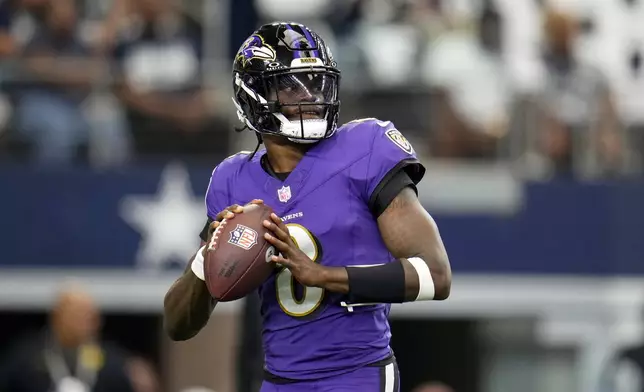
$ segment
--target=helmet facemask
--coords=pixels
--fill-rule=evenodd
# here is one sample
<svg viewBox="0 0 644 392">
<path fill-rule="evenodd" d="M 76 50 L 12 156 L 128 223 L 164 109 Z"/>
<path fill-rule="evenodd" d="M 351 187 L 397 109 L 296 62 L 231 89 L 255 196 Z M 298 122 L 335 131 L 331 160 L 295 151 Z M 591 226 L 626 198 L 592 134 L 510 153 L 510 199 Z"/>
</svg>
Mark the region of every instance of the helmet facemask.
<svg viewBox="0 0 644 392">
<path fill-rule="evenodd" d="M 256 132 L 274 134 L 286 137 L 293 142 L 302 143 L 312 143 L 332 136 L 337 128 L 340 103 L 338 97 L 338 90 L 340 75 L 338 71 L 330 67 L 318 66 L 307 66 L 281 69 L 259 73 L 235 73 L 235 92 L 233 100 L 237 109 L 239 118 L 247 127 Z"/>
</svg>

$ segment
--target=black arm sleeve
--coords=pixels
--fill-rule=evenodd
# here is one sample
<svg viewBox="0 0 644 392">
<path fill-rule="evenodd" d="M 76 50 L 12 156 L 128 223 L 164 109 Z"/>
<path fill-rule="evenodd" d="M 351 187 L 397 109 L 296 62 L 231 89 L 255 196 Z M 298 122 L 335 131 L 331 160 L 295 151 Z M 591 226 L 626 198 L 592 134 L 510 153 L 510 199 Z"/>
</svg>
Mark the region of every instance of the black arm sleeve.
<svg viewBox="0 0 644 392">
<path fill-rule="evenodd" d="M 401 303 L 405 302 L 405 273 L 400 259 L 389 263 L 369 267 L 345 267 L 348 275 L 350 291 L 348 297 L 350 303 Z"/>
<path fill-rule="evenodd" d="M 208 234 L 209 228 L 212 223 L 214 221 L 212 218 L 208 217 L 207 221 L 204 227 L 200 233 L 200 237 L 205 243 L 208 239 Z"/>
<path fill-rule="evenodd" d="M 415 173 L 413 164 L 407 161 L 403 161 L 386 174 L 376 188 L 370 198 L 369 203 L 369 208 L 375 218 L 378 218 L 385 210 L 394 198 L 406 187 L 410 187 L 418 194 L 416 186 L 418 180 L 412 179 L 410 173 Z"/>
</svg>

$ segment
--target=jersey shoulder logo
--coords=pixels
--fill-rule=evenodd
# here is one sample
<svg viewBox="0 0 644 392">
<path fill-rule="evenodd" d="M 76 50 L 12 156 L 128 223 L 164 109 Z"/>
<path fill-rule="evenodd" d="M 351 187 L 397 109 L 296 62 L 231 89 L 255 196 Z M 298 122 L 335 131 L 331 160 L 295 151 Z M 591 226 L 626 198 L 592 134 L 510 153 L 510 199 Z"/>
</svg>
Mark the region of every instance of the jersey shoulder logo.
<svg viewBox="0 0 644 392">
<path fill-rule="evenodd" d="M 397 146 L 401 149 L 408 154 L 413 154 L 413 148 L 410 142 L 403 136 L 401 132 L 396 129 L 391 129 L 386 131 L 386 136 Z"/>
<path fill-rule="evenodd" d="M 245 250 L 250 250 L 253 246 L 257 244 L 258 237 L 258 233 L 254 230 L 250 228 L 240 224 L 238 224 L 235 229 L 230 232 L 230 237 L 228 243 L 239 247 Z"/>
</svg>

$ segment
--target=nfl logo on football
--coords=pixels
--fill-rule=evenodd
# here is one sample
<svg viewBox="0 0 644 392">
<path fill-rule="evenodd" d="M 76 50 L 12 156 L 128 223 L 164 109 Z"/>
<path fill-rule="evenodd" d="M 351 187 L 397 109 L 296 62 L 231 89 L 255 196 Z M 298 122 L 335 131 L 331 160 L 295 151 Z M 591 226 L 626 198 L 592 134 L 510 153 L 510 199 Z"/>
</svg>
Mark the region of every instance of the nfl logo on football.
<svg viewBox="0 0 644 392">
<path fill-rule="evenodd" d="M 286 203 L 291 197 L 291 191 L 290 186 L 282 186 L 278 191 L 278 197 L 280 202 Z"/>
<path fill-rule="evenodd" d="M 238 224 L 234 230 L 230 232 L 230 237 L 228 243 L 239 247 L 243 249 L 248 250 L 252 248 L 257 242 L 258 235 L 256 231 L 243 225 Z"/>
</svg>

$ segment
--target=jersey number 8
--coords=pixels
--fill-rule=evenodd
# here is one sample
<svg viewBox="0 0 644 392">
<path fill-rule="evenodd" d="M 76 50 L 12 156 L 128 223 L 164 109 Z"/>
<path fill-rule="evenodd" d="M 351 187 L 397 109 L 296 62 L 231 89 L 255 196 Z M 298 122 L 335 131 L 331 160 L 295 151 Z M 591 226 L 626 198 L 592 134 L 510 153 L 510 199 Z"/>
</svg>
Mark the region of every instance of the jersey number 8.
<svg viewBox="0 0 644 392">
<path fill-rule="evenodd" d="M 324 296 L 324 290 L 316 287 L 302 287 L 293 277 L 289 269 L 285 268 L 276 275 L 276 294 L 277 300 L 282 310 L 291 317 L 304 317 L 314 312 L 322 303 Z M 320 249 L 318 249 L 318 243 L 310 231 L 301 225 L 291 223 L 286 225 L 288 227 L 291 237 L 300 250 L 310 258 L 313 262 L 317 262 L 320 255 Z M 296 294 L 296 286 L 300 286 L 302 290 L 302 294 L 298 300 Z"/>
</svg>

